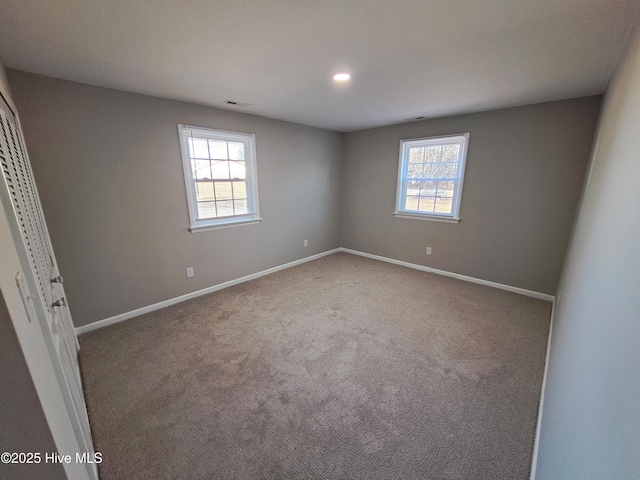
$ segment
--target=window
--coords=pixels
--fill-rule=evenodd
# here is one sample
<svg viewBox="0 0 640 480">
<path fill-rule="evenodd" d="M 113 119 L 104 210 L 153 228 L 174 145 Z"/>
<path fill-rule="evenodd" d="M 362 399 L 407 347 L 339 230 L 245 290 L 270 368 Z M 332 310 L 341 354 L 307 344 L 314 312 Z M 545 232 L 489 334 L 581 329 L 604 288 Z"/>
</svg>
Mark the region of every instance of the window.
<svg viewBox="0 0 640 480">
<path fill-rule="evenodd" d="M 190 231 L 206 230 L 244 224 L 256 223 L 260 221 L 258 206 L 258 196 L 255 151 L 255 136 L 250 134 L 222 131 L 182 125 L 178 125 L 179 130 L 183 164 L 190 219 Z"/>
<path fill-rule="evenodd" d="M 416 218 L 459 223 L 459 213 L 469 133 L 457 135 L 406 140 L 401 141 L 395 217 Z"/>
</svg>

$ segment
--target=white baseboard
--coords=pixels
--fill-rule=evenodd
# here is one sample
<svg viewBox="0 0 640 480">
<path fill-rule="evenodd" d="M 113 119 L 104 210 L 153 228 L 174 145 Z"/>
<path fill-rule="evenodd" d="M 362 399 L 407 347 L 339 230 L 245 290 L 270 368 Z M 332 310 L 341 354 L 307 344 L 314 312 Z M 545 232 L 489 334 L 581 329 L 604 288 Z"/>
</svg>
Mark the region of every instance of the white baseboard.
<svg viewBox="0 0 640 480">
<path fill-rule="evenodd" d="M 542 384 L 537 417 L 536 431 L 534 445 L 530 475 L 530 480 L 535 480 L 536 476 L 538 455 L 539 450 L 540 432 L 542 420 L 544 398 L 548 374 L 550 356 L 551 342 L 553 330 L 554 318 L 556 310 L 556 305 L 557 301 L 554 301 L 552 309 L 547 346 Z M 558 294 L 558 301 L 560 300 L 561 294 Z"/>
<path fill-rule="evenodd" d="M 75 328 L 76 336 L 85 333 L 101 328 L 166 307 L 229 287 L 295 266 L 338 252 L 341 249 L 338 248 L 307 257 L 265 270 L 216 285 L 210 287 L 144 307 L 101 320 L 82 326 Z"/>
<path fill-rule="evenodd" d="M 235 285 L 326 256 L 340 251 L 427 272 L 443 275 L 470 282 L 480 284 L 513 292 L 540 299 L 553 302 L 553 296 L 520 288 L 436 269 L 429 267 L 345 248 L 341 247 L 324 252 L 245 276 L 187 294 L 101 320 L 75 328 L 76 336 L 163 308 Z"/>
<path fill-rule="evenodd" d="M 398 260 L 341 247 L 337 250 L 344 252 L 394 264 L 399 265 L 418 270 L 454 278 L 465 281 L 475 283 L 500 289 L 520 294 L 531 297 L 553 302 L 555 298 L 554 296 L 517 287 L 511 286 L 477 278 L 446 271 Z"/>
</svg>

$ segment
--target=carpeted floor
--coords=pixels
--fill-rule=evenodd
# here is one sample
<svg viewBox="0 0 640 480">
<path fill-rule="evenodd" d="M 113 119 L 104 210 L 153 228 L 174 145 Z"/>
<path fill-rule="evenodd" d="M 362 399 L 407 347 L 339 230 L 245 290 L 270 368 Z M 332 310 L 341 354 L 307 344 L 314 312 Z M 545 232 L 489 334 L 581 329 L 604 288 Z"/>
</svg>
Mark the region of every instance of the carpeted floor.
<svg viewBox="0 0 640 480">
<path fill-rule="evenodd" d="M 339 253 L 80 336 L 81 366 L 96 449 L 104 454 L 100 470 L 101 479 L 474 479 L 528 479 L 551 308 L 548 302 L 347 254 Z"/>
</svg>

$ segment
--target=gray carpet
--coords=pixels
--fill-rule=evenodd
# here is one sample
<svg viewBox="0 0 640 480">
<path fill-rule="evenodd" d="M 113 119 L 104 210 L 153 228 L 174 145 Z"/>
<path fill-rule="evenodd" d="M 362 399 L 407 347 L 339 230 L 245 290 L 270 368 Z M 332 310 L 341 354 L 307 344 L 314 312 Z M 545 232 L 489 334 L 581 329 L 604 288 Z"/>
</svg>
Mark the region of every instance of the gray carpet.
<svg viewBox="0 0 640 480">
<path fill-rule="evenodd" d="M 528 479 L 551 307 L 549 302 L 347 254 L 339 253 L 80 336 L 81 365 L 96 450 L 102 453 L 101 479 Z"/>
</svg>

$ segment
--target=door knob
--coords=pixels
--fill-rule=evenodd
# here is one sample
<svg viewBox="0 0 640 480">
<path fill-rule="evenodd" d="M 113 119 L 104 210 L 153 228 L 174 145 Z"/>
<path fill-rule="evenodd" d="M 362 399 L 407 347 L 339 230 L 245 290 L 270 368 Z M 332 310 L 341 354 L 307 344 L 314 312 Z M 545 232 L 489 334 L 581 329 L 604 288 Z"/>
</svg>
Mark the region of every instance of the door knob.
<svg viewBox="0 0 640 480">
<path fill-rule="evenodd" d="M 52 307 L 57 307 L 66 306 L 66 301 L 64 297 L 56 301 L 52 304 Z"/>
</svg>

